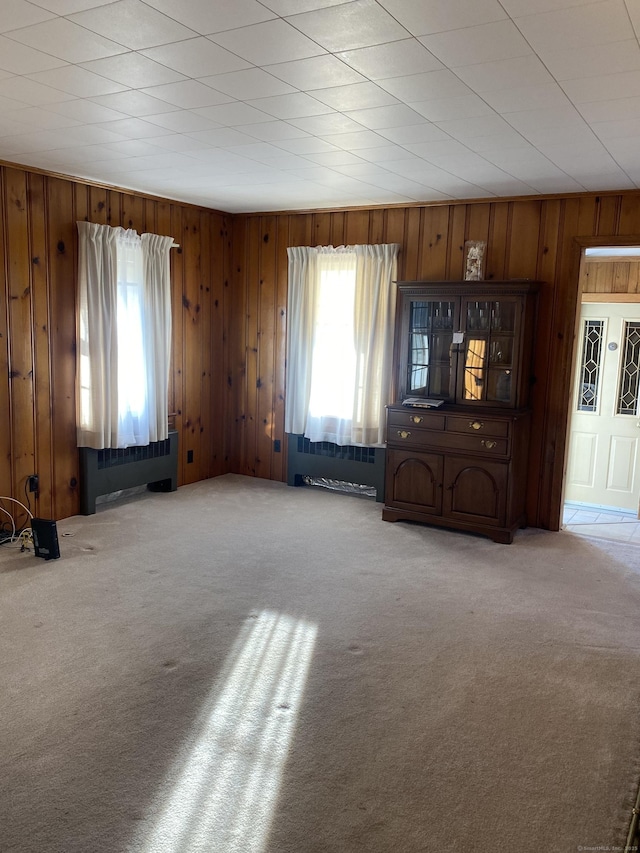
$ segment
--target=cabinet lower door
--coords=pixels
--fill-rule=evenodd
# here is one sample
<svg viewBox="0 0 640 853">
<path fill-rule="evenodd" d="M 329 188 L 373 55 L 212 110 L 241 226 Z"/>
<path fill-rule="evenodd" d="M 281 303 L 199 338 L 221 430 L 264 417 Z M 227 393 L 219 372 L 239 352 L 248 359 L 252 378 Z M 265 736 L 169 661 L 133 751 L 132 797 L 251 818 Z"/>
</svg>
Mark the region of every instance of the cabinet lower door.
<svg viewBox="0 0 640 853">
<path fill-rule="evenodd" d="M 485 525 L 504 526 L 506 522 L 506 511 L 508 472 L 508 463 L 497 462 L 454 456 L 445 458 L 444 471 L 443 516 Z"/>
<path fill-rule="evenodd" d="M 420 453 L 414 451 L 387 449 L 386 463 L 385 503 L 390 506 L 415 512 L 440 515 L 442 507 L 442 486 L 443 458 L 440 454 Z"/>
</svg>

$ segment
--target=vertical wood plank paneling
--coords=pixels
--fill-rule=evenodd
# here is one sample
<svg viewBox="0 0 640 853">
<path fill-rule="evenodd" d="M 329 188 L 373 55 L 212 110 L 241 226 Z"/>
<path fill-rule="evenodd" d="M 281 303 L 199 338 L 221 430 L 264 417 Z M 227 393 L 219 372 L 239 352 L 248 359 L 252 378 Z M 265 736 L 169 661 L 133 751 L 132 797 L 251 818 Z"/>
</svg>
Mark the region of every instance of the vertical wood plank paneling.
<svg viewBox="0 0 640 853">
<path fill-rule="evenodd" d="M 449 215 L 448 207 L 443 205 L 424 210 L 422 234 L 422 251 L 420 260 L 419 279 L 435 281 L 444 280 L 446 276 Z"/>
<path fill-rule="evenodd" d="M 9 343 L 10 333 L 8 321 L 9 298 L 8 285 L 9 281 L 6 271 L 5 261 L 6 229 L 6 216 L 4 211 L 5 187 L 5 176 L 3 168 L 0 172 L 0 209 L 2 218 L 0 234 L 0 414 L 0 496 L 13 496 L 13 486 L 11 470 L 12 445 L 11 424 L 11 401 L 9 383 L 10 366 L 9 355 Z M 22 330 L 15 332 L 21 334 Z"/>
<path fill-rule="evenodd" d="M 385 213 L 384 209 L 375 209 L 371 211 L 369 226 L 369 236 L 367 242 L 371 244 L 380 244 L 390 242 L 385 237 Z"/>
<path fill-rule="evenodd" d="M 367 244 L 369 237 L 369 210 L 353 210 L 347 212 L 346 217 L 344 243 L 348 245 Z"/>
<path fill-rule="evenodd" d="M 4 207 L 6 219 L 8 292 L 9 302 L 10 354 L 10 391 L 11 401 L 12 469 L 13 491 L 24 498 L 24 490 L 28 477 L 35 472 L 35 448 L 32 328 L 31 265 L 24 262 L 29 256 L 29 233 L 26 174 L 18 170 L 8 169 L 6 173 Z M 28 517 L 21 512 L 17 517 L 21 526 L 28 522 Z M 25 334 L 15 334 L 13 330 L 24 330 Z"/>
<path fill-rule="evenodd" d="M 225 472 L 225 389 L 226 366 L 224 356 L 225 344 L 224 310 L 227 273 L 225 266 L 226 249 L 228 238 L 226 220 L 220 217 L 210 222 L 211 236 L 211 268 L 210 272 L 211 290 L 211 319 L 209 339 L 210 354 L 209 367 L 212 388 L 209 414 L 211 425 L 209 476 L 218 476 Z"/>
<path fill-rule="evenodd" d="M 272 463 L 272 480 L 286 480 L 287 476 L 286 458 L 287 442 L 284 429 L 286 389 L 286 351 L 288 271 L 286 248 L 290 244 L 289 219 L 285 217 L 278 217 L 277 224 L 276 268 L 276 295 L 274 307 L 274 332 L 275 336 L 274 353 L 274 403 L 273 438 L 281 441 L 280 453 L 274 453 Z"/>
<path fill-rule="evenodd" d="M 200 445 L 198 473 L 198 479 L 206 479 L 211 476 L 212 448 L 212 375 L 211 364 L 212 304 L 211 281 L 211 216 L 202 211 L 197 212 L 199 241 L 199 295 L 201 306 L 201 315 L 200 320 L 202 333 L 201 340 L 199 373 L 201 377 L 200 427 Z"/>
<path fill-rule="evenodd" d="M 405 232 L 403 242 L 405 249 L 404 274 L 407 280 L 415 280 L 419 278 L 419 261 L 420 247 L 422 239 L 421 228 L 421 210 L 418 208 L 411 208 L 406 211 L 405 226 Z"/>
<path fill-rule="evenodd" d="M 77 248 L 73 186 L 70 182 L 55 178 L 47 178 L 47 249 L 51 295 L 51 320 L 52 338 L 51 342 L 52 378 L 52 417 L 55 490 L 53 498 L 54 518 L 64 518 L 79 512 L 78 472 L 78 457 L 75 432 L 75 352 L 76 341 L 75 314 L 76 301 L 75 292 L 76 252 Z"/>
<path fill-rule="evenodd" d="M 181 248 L 172 250 L 172 333 L 173 343 L 171 367 L 173 397 L 169 399 L 169 412 L 175 412 L 175 426 L 179 434 L 178 479 L 178 485 L 186 483 L 185 475 L 187 446 L 186 426 L 187 416 L 185 408 L 184 343 L 184 308 L 183 303 L 185 256 L 185 248 L 183 242 L 183 209 L 177 205 L 171 205 L 170 216 L 170 234 Z"/>
<path fill-rule="evenodd" d="M 510 242 L 507 251 L 507 258 L 506 277 L 510 279 L 519 278 L 535 279 L 538 260 L 540 219 L 541 215 L 541 201 L 515 201 L 512 206 L 511 217 Z"/>
<path fill-rule="evenodd" d="M 313 215 L 313 241 L 312 245 L 317 246 L 319 245 L 324 246 L 331 244 L 331 213 L 327 212 L 320 212 Z"/>
<path fill-rule="evenodd" d="M 140 233 L 146 231 L 144 218 L 145 206 L 145 201 L 142 197 L 123 193 L 121 196 L 121 220 L 119 224 L 128 229 L 134 229 Z"/>
<path fill-rule="evenodd" d="M 256 457 L 255 464 L 256 477 L 272 478 L 273 437 L 275 401 L 274 374 L 276 273 L 277 227 L 277 216 L 263 216 L 261 224 L 260 245 L 259 290 L 258 352 L 257 357 Z"/>
<path fill-rule="evenodd" d="M 227 396 L 226 453 L 229 470 L 236 473 L 241 473 L 241 448 L 243 444 L 245 428 L 244 419 L 244 398 L 246 382 L 245 324 L 246 304 L 246 271 L 245 267 L 248 219 L 243 216 L 234 220 L 232 228 L 232 256 L 230 281 L 225 306 L 225 324 L 227 331 L 227 341 L 226 350 L 228 354 L 227 387 Z"/>
<path fill-rule="evenodd" d="M 45 179 L 42 175 L 28 174 L 28 193 L 30 216 L 30 245 L 29 252 L 32 268 L 33 337 L 34 349 L 34 379 L 35 401 L 34 419 L 36 440 L 34 473 L 39 476 L 39 488 L 35 500 L 34 514 L 46 518 L 53 518 L 53 501 L 54 481 L 51 421 L 50 417 L 52 389 L 50 375 L 51 362 L 50 347 L 49 287 L 47 261 L 45 197 Z"/>
<path fill-rule="evenodd" d="M 92 186 L 87 188 L 89 195 L 89 214 L 85 217 L 91 222 L 99 224 L 110 224 L 108 221 L 109 212 L 108 193 L 106 189 Z M 82 185 L 75 186 L 76 194 L 83 189 Z M 78 213 L 78 219 L 85 219 Z"/>
<path fill-rule="evenodd" d="M 337 211 L 331 214 L 330 243 L 334 246 L 346 245 L 347 241 L 345 237 L 345 221 L 347 214 L 343 211 Z"/>
<path fill-rule="evenodd" d="M 262 217 L 254 217 L 249 221 L 247 247 L 247 277 L 246 281 L 247 297 L 245 308 L 245 325 L 246 335 L 245 340 L 246 386 L 244 412 L 245 431 L 241 455 L 242 474 L 255 475 L 256 471 L 257 446 L 258 350 L 259 340 L 258 335 L 260 319 L 259 310 L 260 286 L 260 259 L 262 223 Z"/>
<path fill-rule="evenodd" d="M 505 275 L 507 252 L 507 246 L 510 240 L 510 228 L 511 222 L 510 207 L 508 203 L 495 202 L 491 204 L 488 240 L 485 262 L 485 278 L 499 281 L 505 279 Z"/>
<path fill-rule="evenodd" d="M 408 280 L 407 267 L 407 256 L 405 240 L 405 224 L 406 212 L 404 208 L 393 208 L 386 211 L 385 223 L 384 242 L 389 243 L 396 243 L 401 246 L 398 258 L 398 280 Z"/>
<path fill-rule="evenodd" d="M 596 234 L 599 236 L 612 236 L 618 234 L 621 205 L 621 197 L 618 195 L 604 196 L 599 199 L 597 219 L 597 225 Z"/>
<path fill-rule="evenodd" d="M 448 206 L 449 216 L 448 238 L 447 253 L 447 271 L 446 278 L 449 280 L 462 280 L 464 276 L 464 250 L 466 219 L 466 205 L 460 204 Z"/>
<path fill-rule="evenodd" d="M 203 338 L 200 243 L 200 220 L 196 211 L 190 209 L 185 212 L 183 220 L 183 231 L 181 240 L 185 262 L 182 300 L 184 393 L 184 420 L 183 425 L 184 445 L 183 450 L 185 483 L 194 483 L 200 478 L 201 456 L 201 407 Z M 193 453 L 193 461 L 189 461 L 188 453 Z"/>
</svg>

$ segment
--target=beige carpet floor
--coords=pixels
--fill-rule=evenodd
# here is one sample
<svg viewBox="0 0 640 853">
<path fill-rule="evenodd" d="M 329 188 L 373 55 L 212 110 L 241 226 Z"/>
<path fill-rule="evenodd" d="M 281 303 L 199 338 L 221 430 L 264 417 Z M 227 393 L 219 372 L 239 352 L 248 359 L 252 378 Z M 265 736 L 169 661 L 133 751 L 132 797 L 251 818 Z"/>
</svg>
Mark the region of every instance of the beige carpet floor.
<svg viewBox="0 0 640 853">
<path fill-rule="evenodd" d="M 62 559 L 50 563 L 0 547 L 0 852 L 11 853 L 404 853 L 457 851 L 539 853 L 623 848 L 640 777 L 640 567 L 634 546 L 536 530 L 521 530 L 511 546 L 419 525 L 383 523 L 377 503 L 318 490 L 229 475 L 166 494 L 146 494 L 58 524 Z"/>
</svg>

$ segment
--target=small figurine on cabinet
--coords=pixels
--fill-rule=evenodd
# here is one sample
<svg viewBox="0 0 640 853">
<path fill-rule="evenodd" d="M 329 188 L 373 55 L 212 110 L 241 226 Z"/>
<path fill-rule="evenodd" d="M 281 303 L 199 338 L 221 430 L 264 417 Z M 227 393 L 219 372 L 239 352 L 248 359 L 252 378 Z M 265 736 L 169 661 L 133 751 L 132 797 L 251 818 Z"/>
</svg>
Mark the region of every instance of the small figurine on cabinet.
<svg viewBox="0 0 640 853">
<path fill-rule="evenodd" d="M 465 280 L 469 281 L 476 280 L 482 280 L 484 269 L 484 256 L 486 245 L 486 241 L 467 241 L 465 244 L 466 255 L 465 272 Z"/>
</svg>

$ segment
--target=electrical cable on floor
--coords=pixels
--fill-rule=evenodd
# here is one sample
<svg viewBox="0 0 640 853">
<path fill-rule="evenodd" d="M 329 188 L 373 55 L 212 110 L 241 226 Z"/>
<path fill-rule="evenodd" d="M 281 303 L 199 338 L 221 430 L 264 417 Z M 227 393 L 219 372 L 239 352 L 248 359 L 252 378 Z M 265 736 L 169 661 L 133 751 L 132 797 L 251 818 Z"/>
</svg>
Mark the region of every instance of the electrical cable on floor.
<svg viewBox="0 0 640 853">
<path fill-rule="evenodd" d="M 31 527 L 25 528 L 18 533 L 14 516 L 6 509 L 0 505 L 0 511 L 10 519 L 12 527 L 11 535 L 3 535 L 4 531 L 0 529 L 0 544 L 5 544 L 20 543 L 20 550 L 23 551 L 27 549 L 29 543 L 33 543 Z M 0 495 L 0 502 L 7 501 L 17 504 L 27 513 L 30 520 L 34 517 L 29 507 L 25 506 L 22 502 L 12 497 Z"/>
</svg>

